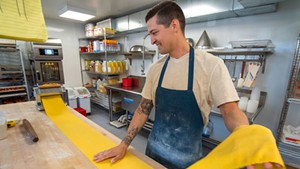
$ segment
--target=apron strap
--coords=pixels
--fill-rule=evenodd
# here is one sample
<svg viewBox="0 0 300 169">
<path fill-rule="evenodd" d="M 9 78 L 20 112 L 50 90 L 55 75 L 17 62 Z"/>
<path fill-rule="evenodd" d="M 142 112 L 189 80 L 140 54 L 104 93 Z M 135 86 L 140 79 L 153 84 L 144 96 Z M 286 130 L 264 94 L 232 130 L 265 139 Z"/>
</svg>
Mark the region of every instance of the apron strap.
<svg viewBox="0 0 300 169">
<path fill-rule="evenodd" d="M 189 57 L 189 62 L 188 79 L 188 90 L 192 91 L 193 87 L 194 68 L 194 51 L 193 47 L 190 46 Z M 165 72 L 165 71 L 167 67 L 169 59 L 170 61 L 170 57 L 169 55 L 165 62 L 163 67 L 161 73 L 158 84 L 158 87 L 161 87 L 162 82 Z"/>
<path fill-rule="evenodd" d="M 190 46 L 189 59 L 189 64 L 188 79 L 188 90 L 191 91 L 192 91 L 193 87 L 193 83 L 194 71 L 194 51 L 193 47 Z"/>
</svg>

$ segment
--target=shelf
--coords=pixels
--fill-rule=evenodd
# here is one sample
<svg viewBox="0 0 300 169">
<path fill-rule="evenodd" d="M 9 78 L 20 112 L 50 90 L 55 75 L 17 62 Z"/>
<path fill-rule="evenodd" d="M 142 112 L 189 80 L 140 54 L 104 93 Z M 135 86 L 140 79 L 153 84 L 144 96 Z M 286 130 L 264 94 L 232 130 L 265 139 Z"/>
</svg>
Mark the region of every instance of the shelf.
<svg viewBox="0 0 300 169">
<path fill-rule="evenodd" d="M 116 73 L 108 73 L 110 74 L 106 73 L 102 73 L 94 72 L 85 70 L 81 70 L 87 72 L 89 74 L 100 75 L 105 76 L 109 75 L 107 76 L 117 76 L 120 74 Z"/>
<path fill-rule="evenodd" d="M 6 98 L 20 96 L 25 96 L 28 94 L 25 92 L 20 93 L 8 94 L 0 95 L 0 98 Z"/>
<path fill-rule="evenodd" d="M 260 55 L 273 54 L 273 49 L 267 48 L 247 48 L 243 49 L 210 49 L 205 51 L 209 53 L 210 53 L 214 55 Z"/>
<path fill-rule="evenodd" d="M 287 100 L 289 103 L 300 104 L 300 99 L 292 98 L 288 98 L 288 100 Z"/>
<path fill-rule="evenodd" d="M 278 148 L 286 164 L 292 164 L 293 166 L 296 165 L 300 168 L 300 153 L 299 155 L 300 150 L 300 146 L 296 146 L 284 143 L 284 142 L 279 141 L 278 144 Z"/>
<path fill-rule="evenodd" d="M 100 51 L 102 52 L 80 52 L 80 55 L 104 55 L 105 53 L 105 51 Z M 121 55 L 125 55 L 129 53 L 117 51 L 107 51 L 107 54 Z"/>
<path fill-rule="evenodd" d="M 261 90 L 260 97 L 258 108 L 256 112 L 254 113 L 252 113 L 244 112 L 248 119 L 251 124 L 255 122 L 254 121 L 259 114 L 262 110 L 264 106 L 266 100 L 267 94 L 266 92 L 262 91 Z M 238 92 L 240 97 L 243 96 L 247 96 L 248 98 L 251 94 L 251 90 L 247 89 L 240 88 L 236 88 L 237 92 Z M 222 117 L 221 112 L 217 110 L 213 109 L 212 108 L 211 113 L 213 113 L 215 115 Z"/>
<path fill-rule="evenodd" d="M 221 58 L 225 61 L 229 61 L 240 62 L 244 61 L 248 62 L 257 61 L 255 62 L 260 62 L 262 66 L 262 72 L 263 74 L 265 70 L 266 60 L 266 56 L 274 53 L 274 48 L 236 48 L 234 49 L 212 49 L 204 50 L 207 52 L 220 57 Z M 229 56 L 232 58 L 223 57 L 221 56 Z M 236 57 L 232 57 L 232 55 L 234 56 Z M 256 56 L 258 57 L 253 57 Z"/>
</svg>

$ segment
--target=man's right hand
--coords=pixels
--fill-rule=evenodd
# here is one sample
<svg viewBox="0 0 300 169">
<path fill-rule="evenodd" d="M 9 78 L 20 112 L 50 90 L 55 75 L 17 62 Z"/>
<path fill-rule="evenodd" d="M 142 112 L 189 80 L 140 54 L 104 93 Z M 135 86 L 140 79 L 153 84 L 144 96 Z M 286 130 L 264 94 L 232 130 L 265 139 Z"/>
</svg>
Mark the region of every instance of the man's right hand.
<svg viewBox="0 0 300 169">
<path fill-rule="evenodd" d="M 93 161 L 94 160 L 96 162 L 100 162 L 109 158 L 113 158 L 111 159 L 111 163 L 113 163 L 123 158 L 127 150 L 127 146 L 128 147 L 124 142 L 122 142 L 117 146 L 112 148 L 98 153 L 94 155 Z"/>
</svg>

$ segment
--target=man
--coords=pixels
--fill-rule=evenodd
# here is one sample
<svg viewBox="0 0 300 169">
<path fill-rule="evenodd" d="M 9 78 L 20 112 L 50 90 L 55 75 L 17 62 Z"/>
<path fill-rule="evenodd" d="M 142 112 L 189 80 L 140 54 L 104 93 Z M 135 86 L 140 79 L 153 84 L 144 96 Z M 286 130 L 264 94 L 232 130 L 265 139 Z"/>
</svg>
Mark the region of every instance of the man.
<svg viewBox="0 0 300 169">
<path fill-rule="evenodd" d="M 197 161 L 202 157 L 202 133 L 203 127 L 208 121 L 208 116 L 213 105 L 218 106 L 222 114 L 227 129 L 232 132 L 236 128 L 243 125 L 249 125 L 248 120 L 244 113 L 240 111 L 237 105 L 239 98 L 234 87 L 227 69 L 222 60 L 212 55 L 202 51 L 194 50 L 187 42 L 184 34 L 185 24 L 185 18 L 181 9 L 175 2 L 169 1 L 164 1 L 151 9 L 147 14 L 146 19 L 148 31 L 151 37 L 151 43 L 157 45 L 160 54 L 170 54 L 152 65 L 148 73 L 140 104 L 135 112 L 125 137 L 119 145 L 113 148 L 95 155 L 94 160 L 99 162 L 108 158 L 112 158 L 111 162 L 115 162 L 123 157 L 128 147 L 147 120 L 150 112 L 154 105 L 156 114 L 155 122 L 147 143 L 146 154 L 168 168 L 185 168 Z M 272 167 L 272 163 L 266 163 L 264 167 Z"/>
</svg>

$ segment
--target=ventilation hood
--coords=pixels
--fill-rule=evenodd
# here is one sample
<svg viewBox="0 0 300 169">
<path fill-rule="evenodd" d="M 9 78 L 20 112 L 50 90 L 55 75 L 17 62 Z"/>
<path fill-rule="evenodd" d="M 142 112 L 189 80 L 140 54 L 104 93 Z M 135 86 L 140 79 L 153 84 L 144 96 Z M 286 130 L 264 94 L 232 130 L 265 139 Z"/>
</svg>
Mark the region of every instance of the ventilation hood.
<svg viewBox="0 0 300 169">
<path fill-rule="evenodd" d="M 274 12 L 276 12 L 277 8 L 277 3 L 284 1 L 285 0 L 262 0 L 264 1 L 258 0 L 177 0 L 177 2 L 182 8 L 185 14 L 187 23 L 191 23 L 202 22 L 213 20 L 223 19 L 227 18 L 244 16 L 260 14 Z"/>
<path fill-rule="evenodd" d="M 177 2 L 181 7 L 186 17 L 186 23 L 191 24 L 189 23 L 194 23 L 203 22 L 222 19 L 229 18 L 247 16 L 273 12 L 277 12 L 277 4 L 286 0 L 177 0 Z M 149 9 L 138 12 L 115 19 L 116 25 L 121 24 L 121 20 L 127 23 L 129 26 L 132 19 L 132 22 L 140 22 L 144 20 L 145 16 Z M 142 31 L 146 30 L 146 24 L 139 24 L 139 27 L 125 29 L 124 31 L 133 32 L 138 30 Z M 119 26 L 116 26 L 117 31 Z"/>
</svg>

